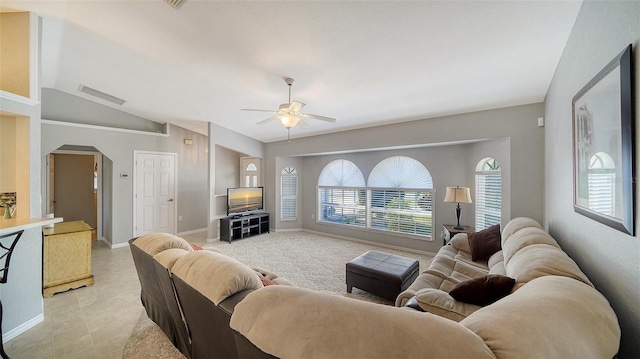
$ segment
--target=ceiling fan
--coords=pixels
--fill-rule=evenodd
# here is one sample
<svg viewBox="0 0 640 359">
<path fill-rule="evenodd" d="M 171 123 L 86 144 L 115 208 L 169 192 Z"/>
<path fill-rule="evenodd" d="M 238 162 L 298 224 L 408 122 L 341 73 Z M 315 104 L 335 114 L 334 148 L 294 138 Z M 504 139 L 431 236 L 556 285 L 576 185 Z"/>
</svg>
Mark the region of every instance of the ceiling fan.
<svg viewBox="0 0 640 359">
<path fill-rule="evenodd" d="M 263 124 L 278 120 L 288 131 L 288 140 L 289 138 L 290 129 L 298 125 L 302 127 L 307 127 L 309 126 L 302 118 L 319 120 L 332 123 L 336 123 L 336 119 L 312 114 L 303 113 L 299 111 L 305 106 L 305 104 L 297 101 L 291 101 L 291 89 L 295 81 L 294 79 L 287 77 L 283 79 L 289 88 L 289 92 L 288 103 L 282 104 L 280 105 L 278 110 L 246 109 L 241 109 L 241 111 L 254 111 L 275 113 L 276 115 L 259 122 L 256 124 Z"/>
</svg>

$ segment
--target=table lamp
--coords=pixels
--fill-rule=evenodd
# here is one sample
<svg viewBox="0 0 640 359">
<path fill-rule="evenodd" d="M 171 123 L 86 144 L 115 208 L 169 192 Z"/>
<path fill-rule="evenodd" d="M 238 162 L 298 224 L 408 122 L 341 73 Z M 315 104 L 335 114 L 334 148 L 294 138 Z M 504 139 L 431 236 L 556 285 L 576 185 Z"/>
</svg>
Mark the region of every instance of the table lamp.
<svg viewBox="0 0 640 359">
<path fill-rule="evenodd" d="M 454 187 L 447 187 L 444 202 L 457 203 L 456 212 L 457 220 L 457 224 L 452 228 L 457 229 L 465 229 L 460 223 L 460 216 L 461 212 L 460 203 L 472 203 L 470 193 L 470 189 L 467 187 L 461 187 L 458 186 Z"/>
</svg>

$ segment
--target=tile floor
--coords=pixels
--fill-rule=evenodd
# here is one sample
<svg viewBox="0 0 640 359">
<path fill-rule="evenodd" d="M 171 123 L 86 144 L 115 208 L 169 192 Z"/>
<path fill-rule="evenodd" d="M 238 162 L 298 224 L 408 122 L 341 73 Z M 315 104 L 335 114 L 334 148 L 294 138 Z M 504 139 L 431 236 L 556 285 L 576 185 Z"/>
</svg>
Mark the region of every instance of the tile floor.
<svg viewBox="0 0 640 359">
<path fill-rule="evenodd" d="M 128 247 L 110 249 L 103 241 L 94 241 L 92 252 L 92 271 L 95 281 L 94 285 L 56 294 L 44 300 L 44 321 L 31 329 L 6 343 L 5 350 L 11 359 L 22 359 L 49 358 L 60 359 L 121 358 L 122 351 L 133 329 L 144 311 L 140 301 L 140 285 L 130 251 Z M 206 232 L 182 237 L 203 246 L 206 241 Z"/>
</svg>

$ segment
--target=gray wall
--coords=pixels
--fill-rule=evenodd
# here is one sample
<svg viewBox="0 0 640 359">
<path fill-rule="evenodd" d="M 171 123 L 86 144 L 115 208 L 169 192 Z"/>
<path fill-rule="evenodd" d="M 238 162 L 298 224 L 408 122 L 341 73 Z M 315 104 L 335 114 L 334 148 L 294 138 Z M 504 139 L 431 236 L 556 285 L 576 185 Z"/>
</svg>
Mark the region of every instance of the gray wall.
<svg viewBox="0 0 640 359">
<path fill-rule="evenodd" d="M 42 88 L 43 118 L 48 120 L 61 121 L 83 124 L 106 126 L 127 129 L 154 132 L 164 132 L 165 126 L 159 123 L 147 120 L 143 118 L 123 112 L 118 110 L 62 91 L 50 88 Z"/>
<path fill-rule="evenodd" d="M 93 146 L 111 160 L 108 170 L 111 171 L 111 193 L 112 211 L 102 215 L 110 218 L 111 227 L 107 228 L 109 221 L 105 221 L 104 238 L 113 245 L 123 245 L 133 236 L 133 150 L 141 150 L 178 153 L 178 216 L 183 216 L 183 221 L 178 222 L 178 232 L 203 229 L 207 227 L 206 213 L 208 204 L 207 197 L 207 137 L 175 126 L 170 127 L 170 137 L 127 132 L 103 130 L 47 124 L 42 124 L 42 157 L 64 145 Z M 183 143 L 185 138 L 193 139 L 193 145 L 188 146 Z M 129 178 L 121 178 L 120 173 L 129 173 Z M 105 198 L 103 191 L 103 200 L 107 201 L 109 197 Z"/>
<path fill-rule="evenodd" d="M 633 44 L 635 76 L 635 144 L 635 159 L 636 177 L 640 164 L 640 127 L 638 123 L 640 116 L 640 89 L 638 72 L 640 68 L 640 1 L 615 2 L 584 1 L 545 100 L 545 112 L 546 122 L 545 133 L 546 151 L 545 155 L 546 217 L 545 225 L 567 253 L 574 259 L 595 285 L 608 299 L 618 316 L 622 332 L 620 358 L 640 358 L 640 240 L 573 212 L 572 154 L 572 97 L 611 60 L 629 44 Z M 636 179 L 636 234 L 639 230 L 638 205 L 640 198 Z"/>
<path fill-rule="evenodd" d="M 406 154 L 419 160 L 427 167 L 433 177 L 436 188 L 436 224 L 435 233 L 439 233 L 441 224 L 455 222 L 455 206 L 441 202 L 446 186 L 461 185 L 473 187 L 475 163 L 485 157 L 495 157 L 503 166 L 503 171 L 507 174 L 505 186 L 511 197 L 506 207 L 510 212 L 511 217 L 526 216 L 543 222 L 543 195 L 530 195 L 534 193 L 542 194 L 544 181 L 544 129 L 537 126 L 537 118 L 544 116 L 543 104 L 532 104 L 403 123 L 297 139 L 266 144 L 265 182 L 267 201 L 267 211 L 277 214 L 275 196 L 279 182 L 280 172 L 284 164 L 284 157 L 298 156 L 303 158 L 301 189 L 303 194 L 299 205 L 301 210 L 302 228 L 316 230 L 339 235 L 435 252 L 442 245 L 441 241 L 428 242 L 346 229 L 339 227 L 317 224 L 310 216 L 315 213 L 315 191 L 318 175 L 326 163 L 335 158 L 356 159 L 366 179 L 370 171 L 378 161 L 395 154 Z M 473 205 L 463 205 L 463 223 L 473 225 Z M 448 143 L 483 140 L 492 139 L 484 144 L 444 146 Z M 274 216 L 272 227 L 279 229 L 291 229 L 291 224 L 280 222 Z M 317 155 L 328 152 L 340 152 L 340 155 Z M 381 148 L 393 148 L 393 150 L 375 151 Z"/>
</svg>

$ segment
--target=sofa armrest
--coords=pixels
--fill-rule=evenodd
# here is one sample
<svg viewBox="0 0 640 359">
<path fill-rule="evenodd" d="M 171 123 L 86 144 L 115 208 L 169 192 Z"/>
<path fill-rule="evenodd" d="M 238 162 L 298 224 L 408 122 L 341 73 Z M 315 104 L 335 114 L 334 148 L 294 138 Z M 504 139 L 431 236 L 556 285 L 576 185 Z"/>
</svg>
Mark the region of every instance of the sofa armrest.
<svg viewBox="0 0 640 359">
<path fill-rule="evenodd" d="M 346 358 L 355 356 L 366 358 L 418 357 L 423 358 L 495 358 L 494 354 L 482 339 L 456 322 L 430 314 L 402 308 L 367 302 L 297 287 L 283 286 L 268 286 L 250 294 L 236 306 L 229 325 L 262 351 L 280 358 Z M 455 345 L 442 345 L 449 342 L 455 337 Z"/>
<path fill-rule="evenodd" d="M 419 290 L 416 294 L 416 299 L 420 308 L 427 312 L 458 322 L 464 319 L 472 313 L 481 308 L 480 306 L 475 305 L 458 301 L 449 295 L 449 293 L 437 289 L 429 288 Z"/>
</svg>

